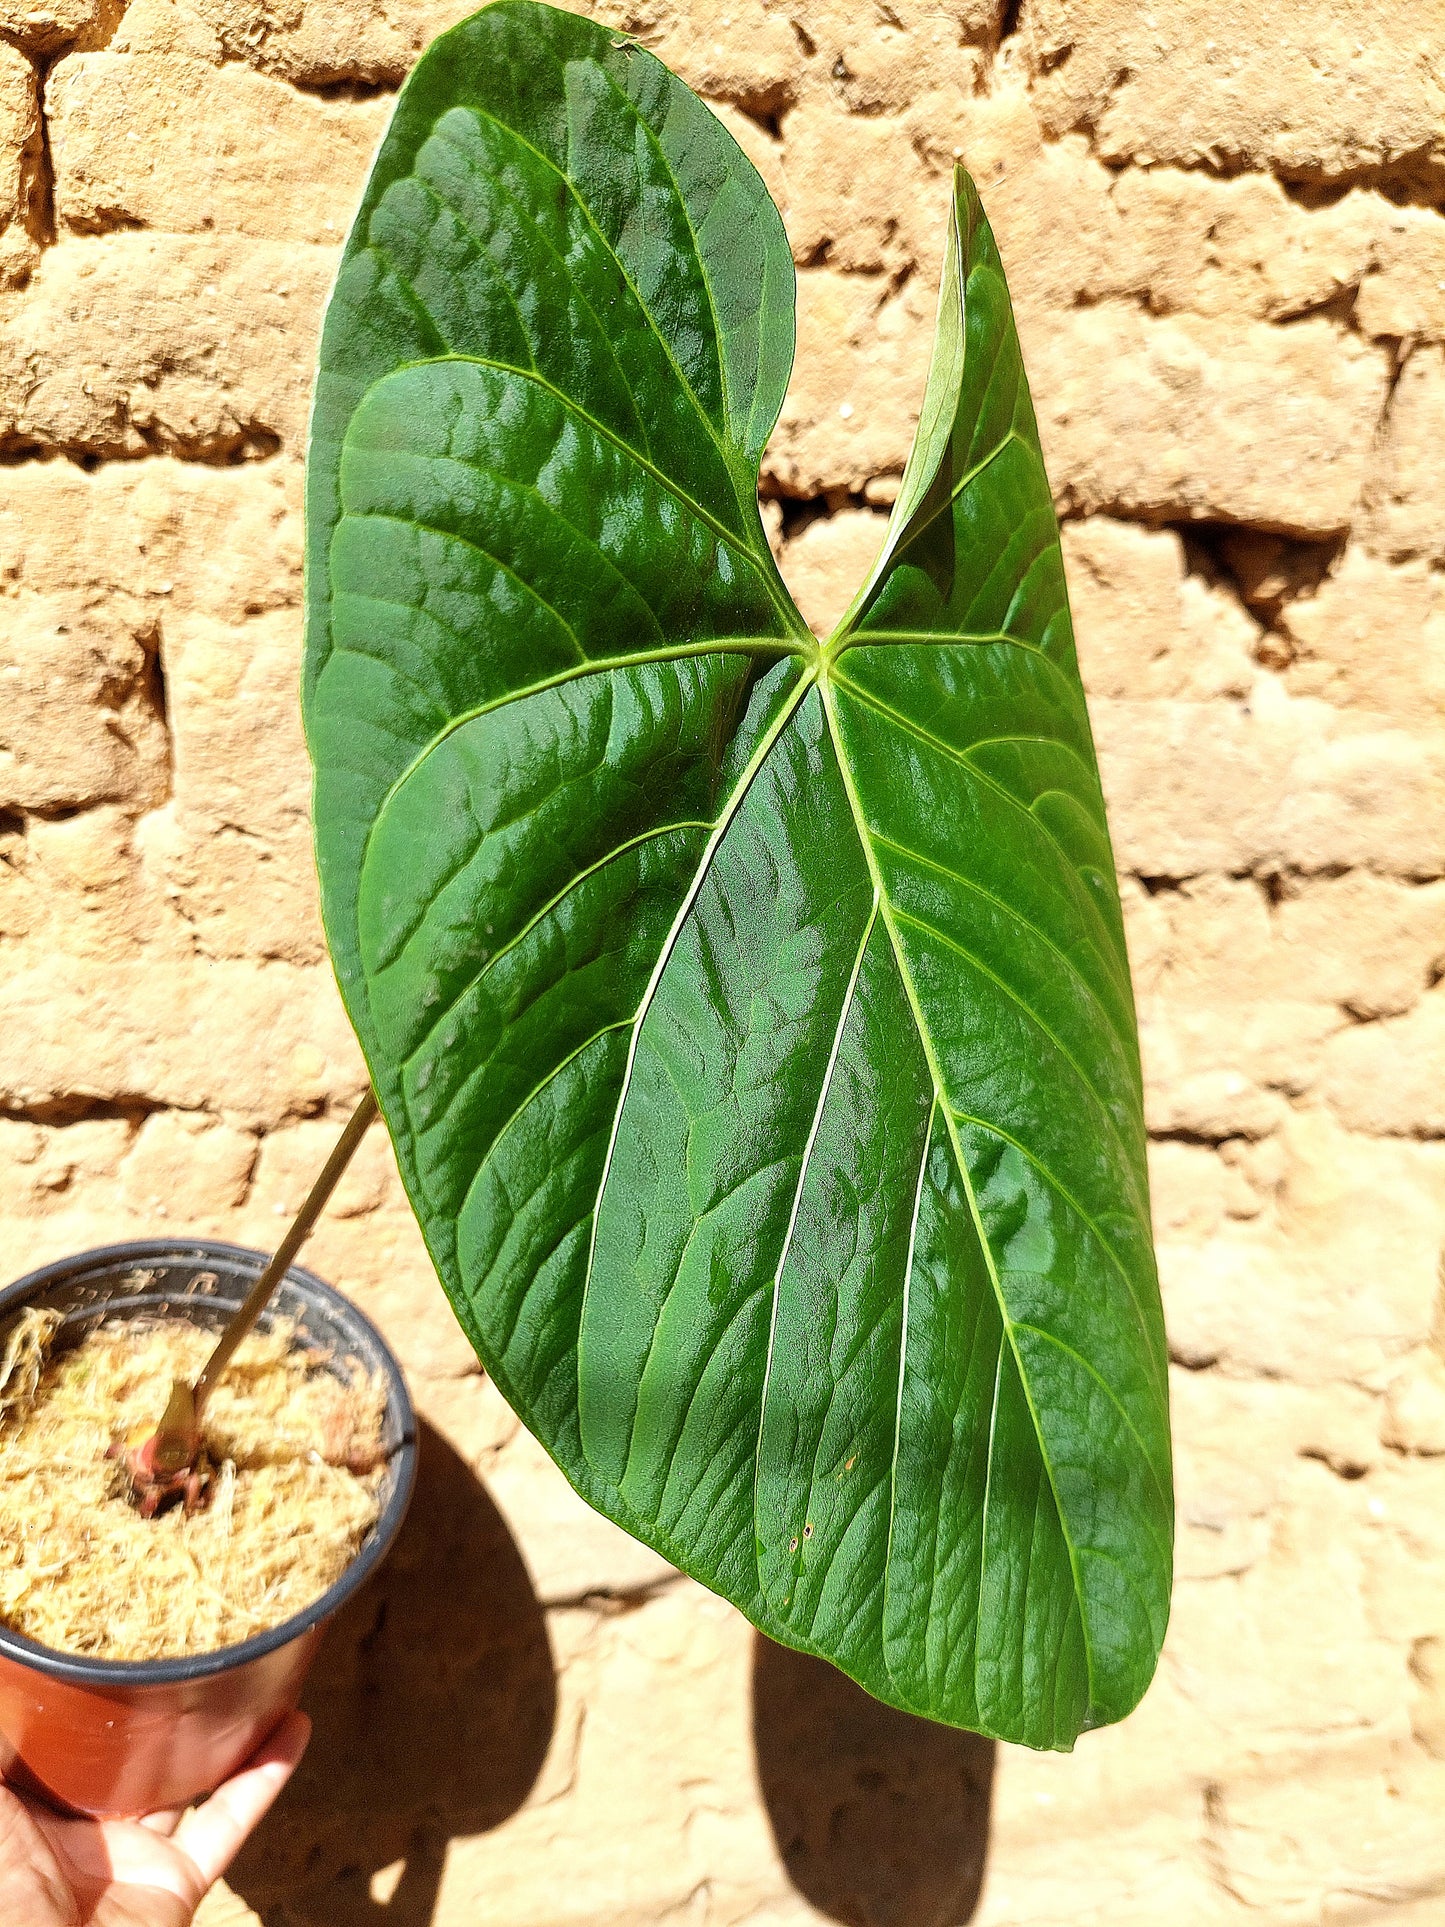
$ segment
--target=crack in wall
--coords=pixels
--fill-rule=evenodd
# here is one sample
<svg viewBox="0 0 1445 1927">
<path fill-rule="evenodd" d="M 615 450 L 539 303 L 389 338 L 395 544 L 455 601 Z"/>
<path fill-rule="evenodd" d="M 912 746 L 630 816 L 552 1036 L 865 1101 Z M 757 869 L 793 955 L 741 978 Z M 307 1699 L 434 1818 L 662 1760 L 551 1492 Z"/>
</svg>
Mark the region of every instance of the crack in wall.
<svg viewBox="0 0 1445 1927">
<path fill-rule="evenodd" d="M 49 119 L 45 107 L 45 93 L 50 71 L 60 55 L 32 60 L 36 101 L 36 128 L 21 157 L 20 217 L 38 252 L 42 253 L 54 243 L 56 236 L 53 159 L 50 147 Z"/>
<path fill-rule="evenodd" d="M 1399 208 L 1414 208 L 1445 218 L 1445 168 L 1424 148 L 1386 163 L 1363 162 L 1336 172 L 1275 160 L 1259 159 L 1215 145 L 1194 159 L 1171 157 L 1163 161 L 1135 154 L 1116 155 L 1103 150 L 1100 126 L 1110 106 L 1110 97 L 1133 78 L 1133 69 L 1122 63 L 1098 89 L 1098 98 L 1081 108 L 1074 121 L 1038 127 L 1042 141 L 1053 146 L 1075 135 L 1083 139 L 1091 161 L 1116 175 L 1133 170 L 1201 175 L 1221 182 L 1255 178 L 1272 181 L 1292 204 L 1305 213 L 1325 212 L 1337 206 L 1353 191 L 1375 192 Z M 1075 49 L 1071 42 L 1038 50 L 1026 86 L 1032 96 L 1035 82 L 1064 67 Z"/>
<path fill-rule="evenodd" d="M 101 467 L 163 459 L 211 468 L 232 468 L 270 461 L 282 454 L 284 445 L 278 432 L 258 422 L 239 425 L 233 432 L 194 438 L 179 436 L 126 419 L 122 426 L 138 439 L 139 446 L 97 448 L 93 443 L 52 439 L 17 430 L 0 433 L 0 469 L 10 469 L 65 460 L 91 474 Z"/>
<path fill-rule="evenodd" d="M 1283 536 L 1257 523 L 1170 519 L 1155 525 L 1174 532 L 1182 543 L 1187 571 L 1231 597 L 1260 630 L 1254 654 L 1263 667 L 1278 671 L 1296 659 L 1296 645 L 1286 626 L 1289 610 L 1298 602 L 1314 598 L 1337 569 L 1348 546 L 1348 533 L 1321 537 Z"/>
<path fill-rule="evenodd" d="M 568 1594 L 548 1594 L 539 1596 L 539 1605 L 546 1611 L 584 1611 L 600 1617 L 617 1617 L 631 1614 L 684 1583 L 687 1576 L 680 1571 L 672 1571 L 632 1587 L 591 1586 Z"/>
<path fill-rule="evenodd" d="M 77 1124 L 101 1121 L 122 1121 L 129 1127 L 132 1141 L 146 1118 L 163 1113 L 209 1116 L 209 1112 L 174 1105 L 139 1092 L 123 1093 L 102 1097 L 87 1093 L 56 1093 L 44 1099 L 7 1100 L 0 1097 L 0 1120 L 61 1129 Z"/>
<path fill-rule="evenodd" d="M 219 64 L 247 66 L 272 78 L 284 82 L 298 92 L 329 102 L 363 103 L 394 96 L 400 91 L 401 80 L 389 77 L 369 78 L 362 75 L 340 72 L 332 76 L 314 78 L 289 74 L 266 65 L 254 63 L 240 56 L 229 56 Z"/>
<path fill-rule="evenodd" d="M 157 617 L 137 637 L 144 652 L 139 688 L 152 718 L 161 729 L 164 747 L 163 766 L 157 792 L 150 800 L 147 811 L 163 807 L 173 799 L 175 784 L 175 734 L 172 720 L 160 622 Z"/>
</svg>

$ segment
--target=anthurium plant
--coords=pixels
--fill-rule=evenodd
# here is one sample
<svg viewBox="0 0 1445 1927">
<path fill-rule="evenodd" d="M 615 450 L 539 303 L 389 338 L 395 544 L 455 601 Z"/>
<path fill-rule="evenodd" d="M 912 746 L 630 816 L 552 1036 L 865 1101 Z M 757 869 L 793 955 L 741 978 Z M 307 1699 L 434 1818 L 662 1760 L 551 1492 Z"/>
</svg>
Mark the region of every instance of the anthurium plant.
<svg viewBox="0 0 1445 1927">
<path fill-rule="evenodd" d="M 1114 869 L 1069 620 L 1058 534 L 999 254 L 972 183 L 960 169 L 951 188 L 936 338 L 917 434 L 880 558 L 832 635 L 816 641 L 779 578 L 758 512 L 759 465 L 794 358 L 794 273 L 781 221 L 756 171 L 708 109 L 652 55 L 588 20 L 523 0 L 500 0 L 438 39 L 404 87 L 351 234 L 325 324 L 309 454 L 306 710 L 325 921 L 337 973 L 438 1275 L 488 1372 L 582 1497 L 792 1646 L 824 1656 L 895 1706 L 1033 1746 L 1061 1748 L 1133 1707 L 1154 1671 L 1169 1608 L 1172 1512 L 1165 1345 L 1151 1245 L 1135 1020 Z"/>
</svg>

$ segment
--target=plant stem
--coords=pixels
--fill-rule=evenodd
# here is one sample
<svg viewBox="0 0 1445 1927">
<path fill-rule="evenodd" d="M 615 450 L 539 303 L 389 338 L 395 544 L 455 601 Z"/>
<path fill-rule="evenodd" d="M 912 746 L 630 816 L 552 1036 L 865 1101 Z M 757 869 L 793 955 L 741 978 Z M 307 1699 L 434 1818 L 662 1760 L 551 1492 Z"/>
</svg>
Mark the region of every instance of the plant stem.
<svg viewBox="0 0 1445 1927">
<path fill-rule="evenodd" d="M 193 1387 L 195 1415 L 198 1421 L 204 1400 L 261 1313 L 310 1232 L 379 1108 L 374 1093 L 369 1086 L 280 1244 L 250 1292 L 228 1322 Z"/>
<path fill-rule="evenodd" d="M 232 1313 L 194 1385 L 181 1380 L 174 1381 L 167 1408 L 148 1446 L 151 1462 L 161 1472 L 172 1473 L 194 1464 L 199 1445 L 199 1423 L 205 1399 L 256 1322 L 310 1232 L 379 1109 L 373 1090 L 368 1087 L 278 1247 L 240 1306 Z"/>
</svg>

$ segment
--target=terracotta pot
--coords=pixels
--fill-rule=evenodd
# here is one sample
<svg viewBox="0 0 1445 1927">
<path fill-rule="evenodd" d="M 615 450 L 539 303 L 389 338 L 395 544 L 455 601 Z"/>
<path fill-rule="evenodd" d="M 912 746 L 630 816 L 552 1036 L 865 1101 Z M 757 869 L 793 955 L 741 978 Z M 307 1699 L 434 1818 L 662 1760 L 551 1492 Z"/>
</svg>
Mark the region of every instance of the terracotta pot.
<svg viewBox="0 0 1445 1927">
<path fill-rule="evenodd" d="M 0 1768 L 5 1778 L 64 1808 L 93 1815 L 142 1813 L 187 1805 L 224 1781 L 292 1710 L 326 1624 L 386 1555 L 407 1511 L 416 1472 L 415 1417 L 399 1366 L 373 1325 L 337 1291 L 300 1267 L 290 1269 L 261 1324 L 278 1314 L 294 1321 L 306 1340 L 385 1374 L 389 1388 L 383 1441 L 389 1455 L 380 1516 L 352 1564 L 327 1592 L 302 1612 L 262 1634 L 211 1653 L 157 1661 L 121 1662 L 63 1655 L 0 1626 Z M 61 1311 L 60 1343 L 109 1317 L 164 1313 L 217 1330 L 265 1265 L 265 1254 L 210 1240 L 134 1242 L 88 1252 L 43 1268 L 0 1291 L 0 1321 L 30 1301 Z"/>
</svg>

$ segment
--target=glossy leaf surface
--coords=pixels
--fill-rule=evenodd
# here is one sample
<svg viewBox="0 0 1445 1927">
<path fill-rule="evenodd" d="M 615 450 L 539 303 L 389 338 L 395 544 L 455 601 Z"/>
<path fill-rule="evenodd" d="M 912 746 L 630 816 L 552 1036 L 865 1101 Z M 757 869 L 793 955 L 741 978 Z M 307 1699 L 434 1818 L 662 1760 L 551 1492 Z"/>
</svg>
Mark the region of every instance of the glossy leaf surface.
<svg viewBox="0 0 1445 1927">
<path fill-rule="evenodd" d="M 1168 1612 L 1172 1523 L 1165 1353 L 1151 1249 L 1134 1015 L 1113 868 L 1068 616 L 1058 538 L 1001 266 L 971 182 L 958 175 L 924 416 L 882 559 L 834 637 L 814 643 L 774 569 L 756 508 L 757 466 L 792 363 L 792 268 L 780 221 L 755 173 L 714 117 L 650 56 L 583 19 L 506 0 L 436 42 L 406 87 L 374 170 L 327 318 L 308 475 L 308 724 L 327 935 L 419 1219 L 454 1308 L 499 1386 L 583 1496 L 793 1645 L 823 1654 L 896 1705 L 1041 1747 L 1131 1708 L 1152 1674 Z"/>
</svg>

